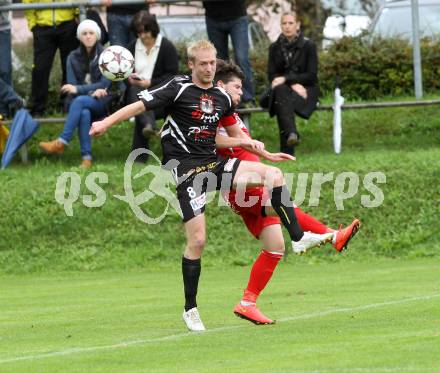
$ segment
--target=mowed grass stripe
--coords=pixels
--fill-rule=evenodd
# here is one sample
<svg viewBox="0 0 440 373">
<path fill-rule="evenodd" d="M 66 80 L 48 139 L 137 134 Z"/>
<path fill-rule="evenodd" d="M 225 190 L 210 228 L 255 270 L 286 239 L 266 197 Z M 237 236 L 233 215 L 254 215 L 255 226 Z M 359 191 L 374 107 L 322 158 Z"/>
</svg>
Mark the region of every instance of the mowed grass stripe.
<svg viewBox="0 0 440 373">
<path fill-rule="evenodd" d="M 215 333 L 234 330 L 248 326 L 247 324 L 214 328 L 210 329 L 203 333 L 190 333 L 190 332 L 171 335 L 157 338 L 120 342 L 112 345 L 102 346 L 97 346 L 74 348 L 61 351 L 50 352 L 37 355 L 32 355 L 17 357 L 6 359 L 1 359 L 0 363 L 7 363 L 28 360 L 40 359 L 89 352 L 125 348 L 135 345 L 139 345 L 165 341 L 174 340 L 191 336 L 196 337 L 202 336 L 208 333 L 210 334 Z M 276 321 L 282 323 L 314 318 L 323 317 L 337 313 L 358 312 L 379 308 L 398 305 L 411 302 L 430 300 L 436 298 L 440 297 L 440 293 L 391 301 L 386 301 L 381 303 L 369 304 L 356 307 L 351 307 L 339 308 L 307 314 L 282 318 Z"/>
<path fill-rule="evenodd" d="M 262 311 L 279 322 L 276 326 L 258 327 L 232 315 L 232 307 L 239 298 L 248 278 L 249 268 L 204 268 L 201 281 L 199 307 L 208 332 L 198 336 L 187 332 L 181 319 L 182 305 L 181 275 L 178 269 L 148 272 L 109 273 L 105 272 L 0 277 L 0 372 L 107 372 L 247 372 L 347 372 L 351 371 L 384 372 L 404 366 L 415 369 L 406 371 L 423 373 L 440 370 L 440 281 L 437 260 L 372 260 L 366 263 L 354 263 L 349 258 L 356 253 L 349 251 L 350 256 L 342 255 L 337 263 L 312 265 L 292 256 L 288 262 L 282 262 L 259 302 Z"/>
</svg>

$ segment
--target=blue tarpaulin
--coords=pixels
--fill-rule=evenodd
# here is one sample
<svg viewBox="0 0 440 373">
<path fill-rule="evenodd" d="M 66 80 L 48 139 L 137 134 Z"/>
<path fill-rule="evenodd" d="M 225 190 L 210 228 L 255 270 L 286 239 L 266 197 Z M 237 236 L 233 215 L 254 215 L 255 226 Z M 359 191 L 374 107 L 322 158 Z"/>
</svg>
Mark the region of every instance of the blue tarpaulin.
<svg viewBox="0 0 440 373">
<path fill-rule="evenodd" d="M 11 126 L 9 135 L 3 154 L 1 164 L 1 168 L 4 169 L 11 161 L 18 150 L 38 129 L 39 125 L 32 117 L 26 109 L 20 109 L 15 115 Z"/>
</svg>

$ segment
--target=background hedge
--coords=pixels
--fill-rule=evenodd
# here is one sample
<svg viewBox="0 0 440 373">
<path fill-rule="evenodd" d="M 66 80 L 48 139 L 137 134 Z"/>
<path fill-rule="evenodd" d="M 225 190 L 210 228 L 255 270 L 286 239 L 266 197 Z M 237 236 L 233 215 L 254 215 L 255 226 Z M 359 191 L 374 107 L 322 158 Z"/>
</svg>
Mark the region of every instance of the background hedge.
<svg viewBox="0 0 440 373">
<path fill-rule="evenodd" d="M 360 37 L 355 38 L 344 38 L 332 45 L 326 51 L 320 52 L 319 77 L 323 95 L 329 94 L 334 88 L 337 79 L 346 98 L 371 100 L 385 96 L 413 95 L 413 81 L 412 46 L 404 39 L 375 39 L 369 42 Z M 424 39 L 421 43 L 423 87 L 426 93 L 438 92 L 440 88 L 440 39 L 432 40 Z"/>
</svg>

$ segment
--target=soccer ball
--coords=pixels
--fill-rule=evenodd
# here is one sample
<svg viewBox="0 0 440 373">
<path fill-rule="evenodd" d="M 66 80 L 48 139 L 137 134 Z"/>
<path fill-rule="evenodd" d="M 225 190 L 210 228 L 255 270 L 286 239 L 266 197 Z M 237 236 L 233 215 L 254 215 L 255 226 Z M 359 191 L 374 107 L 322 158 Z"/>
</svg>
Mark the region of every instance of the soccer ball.
<svg viewBox="0 0 440 373">
<path fill-rule="evenodd" d="M 123 80 L 127 78 L 132 74 L 134 67 L 134 60 L 133 56 L 130 51 L 123 47 L 115 45 L 108 47 L 100 54 L 99 59 L 99 68 L 101 72 L 104 76 L 110 80 L 115 81 L 119 81 Z"/>
</svg>

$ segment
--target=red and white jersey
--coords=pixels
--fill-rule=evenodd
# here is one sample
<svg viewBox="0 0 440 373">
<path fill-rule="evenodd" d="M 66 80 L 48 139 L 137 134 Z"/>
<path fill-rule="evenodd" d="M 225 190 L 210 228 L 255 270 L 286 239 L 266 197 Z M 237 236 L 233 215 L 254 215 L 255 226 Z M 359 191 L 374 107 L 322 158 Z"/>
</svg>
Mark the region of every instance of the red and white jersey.
<svg viewBox="0 0 440 373">
<path fill-rule="evenodd" d="M 217 149 L 217 154 L 225 158 L 237 158 L 241 160 L 251 161 L 256 162 L 260 162 L 260 158 L 256 155 L 240 147 L 235 147 L 233 148 L 227 148 Z M 218 129 L 218 134 L 225 136 L 229 136 L 225 128 L 223 127 L 230 125 L 231 119 L 234 118 L 236 122 L 244 133 L 251 138 L 252 138 L 244 123 L 240 117 L 237 113 L 233 113 L 230 117 L 222 117 L 219 122 Z"/>
</svg>

